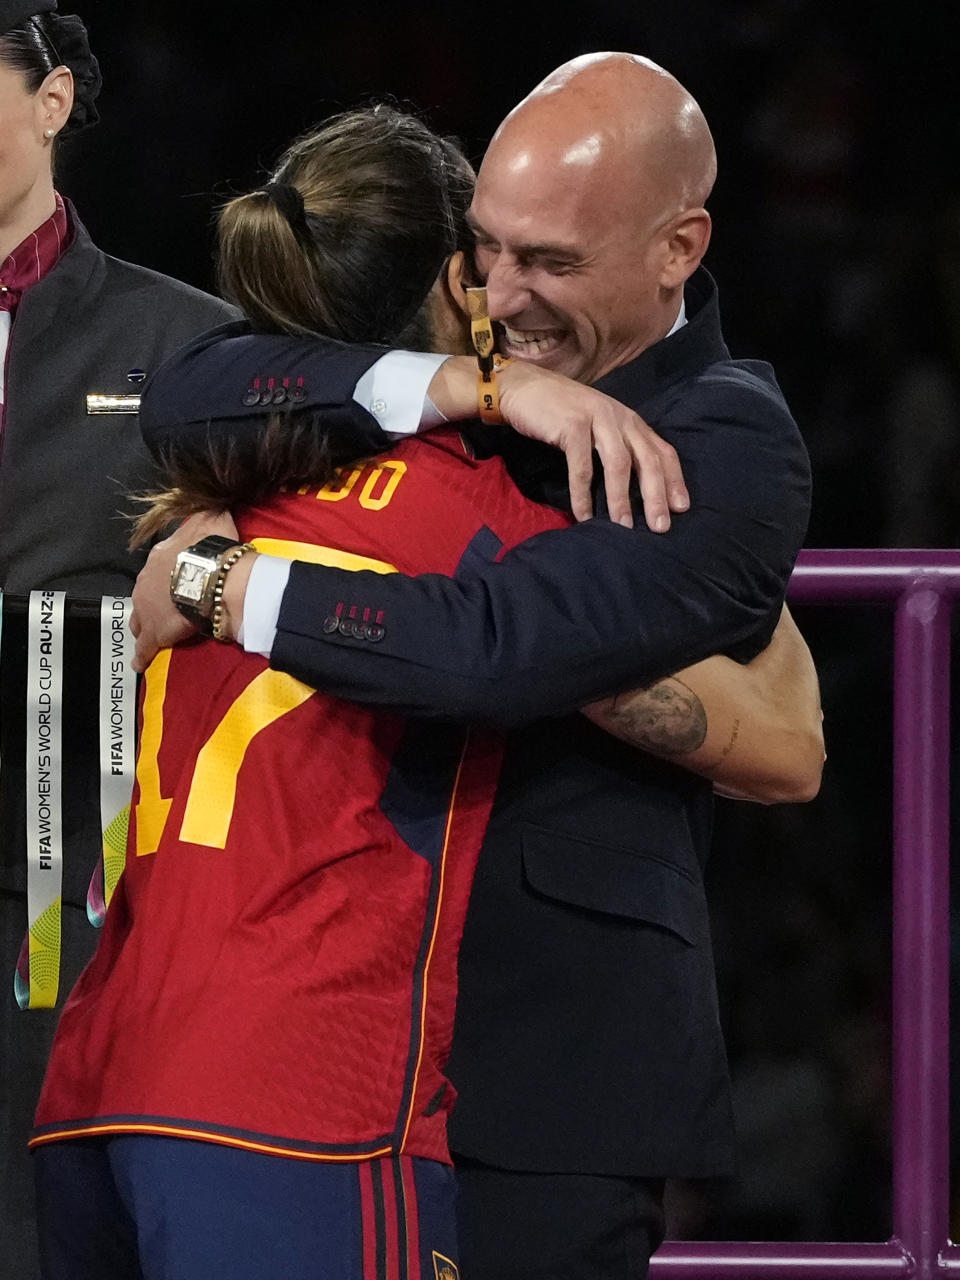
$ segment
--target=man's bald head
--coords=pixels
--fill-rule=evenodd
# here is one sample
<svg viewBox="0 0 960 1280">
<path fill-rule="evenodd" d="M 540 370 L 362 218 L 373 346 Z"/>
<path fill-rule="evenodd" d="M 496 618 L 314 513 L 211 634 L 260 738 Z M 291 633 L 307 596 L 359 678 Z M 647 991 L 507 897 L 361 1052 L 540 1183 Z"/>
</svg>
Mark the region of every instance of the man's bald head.
<svg viewBox="0 0 960 1280">
<path fill-rule="evenodd" d="M 710 130 L 696 101 L 672 75 L 646 58 L 627 53 L 588 54 L 563 64 L 542 81 L 507 117 L 493 137 L 481 167 L 473 209 L 477 224 L 490 243 L 507 250 L 506 265 L 518 267 L 508 278 L 488 256 L 492 308 L 518 335 L 512 351 L 582 378 L 594 378 L 632 357 L 668 332 L 679 308 L 682 283 L 698 265 L 709 240 L 709 217 L 703 207 L 716 177 L 716 157 Z M 523 267 L 538 256 L 528 250 L 562 246 L 581 252 L 572 274 L 578 274 L 583 287 L 540 288 Z M 478 258 L 484 259 L 482 233 Z"/>
<path fill-rule="evenodd" d="M 645 184 L 651 184 L 678 209 L 706 203 L 716 177 L 716 153 L 708 124 L 696 100 L 670 73 L 647 58 L 630 53 L 606 52 L 583 55 L 564 63 L 544 79 L 506 118 L 495 134 L 490 146 L 521 148 L 531 144 L 554 147 L 559 162 L 582 168 L 585 164 L 621 166 L 621 181 L 630 173 Z"/>
</svg>

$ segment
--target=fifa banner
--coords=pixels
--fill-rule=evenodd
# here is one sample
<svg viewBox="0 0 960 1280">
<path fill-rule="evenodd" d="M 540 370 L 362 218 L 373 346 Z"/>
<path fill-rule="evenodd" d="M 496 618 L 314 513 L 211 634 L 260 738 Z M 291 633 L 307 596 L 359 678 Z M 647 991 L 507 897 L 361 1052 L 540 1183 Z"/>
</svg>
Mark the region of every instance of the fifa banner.
<svg viewBox="0 0 960 1280">
<path fill-rule="evenodd" d="M 61 950 L 61 895 L 63 860 L 61 808 L 62 764 L 62 699 L 64 640 L 64 592 L 38 591 L 30 593 L 28 609 L 26 716 L 26 810 L 28 930 L 27 945 L 28 972 L 25 992 L 22 972 L 18 965 L 18 1001 L 32 1008 L 54 1007 L 58 994 Z"/>
<path fill-rule="evenodd" d="M 100 926 L 122 870 L 135 768 L 136 679 L 132 667 L 134 643 L 128 628 L 132 604 L 128 597 L 106 596 L 99 603 L 68 601 L 62 591 L 33 591 L 27 601 L 25 780 L 27 887 L 27 929 L 14 980 L 15 995 L 21 1008 L 50 1008 L 56 1004 L 60 982 L 62 944 L 61 915 L 64 858 L 63 789 L 76 779 L 64 777 L 64 679 L 65 649 L 65 629 L 95 623 L 90 609 L 98 610 L 99 642 L 99 750 L 92 752 L 94 725 L 68 718 L 71 733 L 91 738 L 90 767 L 99 760 L 101 849 L 87 893 L 87 915 L 92 924 Z M 70 667 L 71 680 L 85 677 Z"/>
<path fill-rule="evenodd" d="M 100 805 L 102 841 L 102 856 L 93 876 L 87 898 L 87 913 L 91 924 L 100 928 L 124 865 L 135 765 L 136 676 L 132 666 L 135 643 L 129 627 L 133 601 L 125 597 L 102 597 L 100 617 L 100 674 L 99 697 Z"/>
</svg>

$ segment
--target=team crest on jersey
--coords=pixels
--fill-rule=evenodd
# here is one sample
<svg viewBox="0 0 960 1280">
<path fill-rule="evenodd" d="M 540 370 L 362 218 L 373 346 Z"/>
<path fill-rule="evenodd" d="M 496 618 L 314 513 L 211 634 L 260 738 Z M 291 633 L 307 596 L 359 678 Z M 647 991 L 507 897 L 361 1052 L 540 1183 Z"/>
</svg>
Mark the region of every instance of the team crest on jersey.
<svg viewBox="0 0 960 1280">
<path fill-rule="evenodd" d="M 457 1265 L 449 1259 L 433 1250 L 432 1254 L 436 1280 L 459 1280 L 459 1273 Z"/>
</svg>

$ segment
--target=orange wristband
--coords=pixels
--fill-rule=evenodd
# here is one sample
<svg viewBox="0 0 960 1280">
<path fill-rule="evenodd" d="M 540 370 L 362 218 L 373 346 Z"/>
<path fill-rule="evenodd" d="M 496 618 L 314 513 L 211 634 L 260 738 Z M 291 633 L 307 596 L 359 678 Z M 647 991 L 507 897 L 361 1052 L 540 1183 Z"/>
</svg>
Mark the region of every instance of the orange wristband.
<svg viewBox="0 0 960 1280">
<path fill-rule="evenodd" d="M 486 423 L 501 424 L 503 420 L 500 410 L 496 373 L 510 360 L 495 353 L 492 323 L 490 319 L 485 287 L 466 287 L 467 302 L 471 323 L 471 338 L 478 357 L 478 410 L 480 418 Z"/>
<path fill-rule="evenodd" d="M 493 424 L 502 424 L 504 420 L 500 412 L 499 391 L 497 383 L 497 373 L 510 362 L 510 357 L 505 358 L 496 353 L 492 358 L 492 367 L 488 372 L 480 371 L 478 375 L 478 413 L 483 422 Z"/>
</svg>

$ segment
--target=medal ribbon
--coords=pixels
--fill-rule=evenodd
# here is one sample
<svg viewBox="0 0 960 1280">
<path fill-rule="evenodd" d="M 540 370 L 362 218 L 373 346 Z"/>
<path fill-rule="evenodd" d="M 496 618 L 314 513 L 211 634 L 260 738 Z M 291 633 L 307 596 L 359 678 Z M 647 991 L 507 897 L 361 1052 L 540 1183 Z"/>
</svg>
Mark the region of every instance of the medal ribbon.
<svg viewBox="0 0 960 1280">
<path fill-rule="evenodd" d="M 99 750 L 100 756 L 100 805 L 102 840 L 102 857 L 98 862 L 87 894 L 87 916 L 93 926 L 101 926 L 124 865 L 135 764 L 136 675 L 132 668 L 134 639 L 128 627 L 133 603 L 128 597 L 104 596 L 101 601 L 100 620 Z"/>
<path fill-rule="evenodd" d="M 62 769 L 62 701 L 65 592 L 31 591 L 28 609 L 28 633 L 26 765 L 27 907 L 28 911 L 27 976 L 18 968 L 15 986 L 18 1004 L 28 1008 L 54 1007 L 57 998 L 61 956 L 61 904 L 63 859 L 61 793 Z"/>
</svg>

